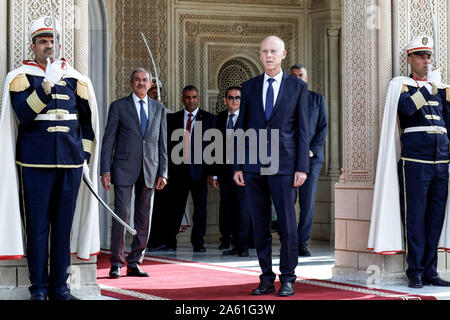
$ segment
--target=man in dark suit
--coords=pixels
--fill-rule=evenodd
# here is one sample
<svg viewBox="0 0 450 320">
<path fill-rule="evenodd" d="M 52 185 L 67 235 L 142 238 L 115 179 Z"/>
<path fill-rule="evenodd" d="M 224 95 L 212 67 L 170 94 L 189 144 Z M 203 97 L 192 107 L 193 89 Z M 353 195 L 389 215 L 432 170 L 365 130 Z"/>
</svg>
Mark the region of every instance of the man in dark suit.
<svg viewBox="0 0 450 320">
<path fill-rule="evenodd" d="M 270 36 L 261 43 L 260 56 L 266 73 L 243 83 L 240 114 L 237 127 L 246 131 L 256 131 L 259 143 L 249 143 L 249 139 L 245 139 L 245 160 L 241 161 L 241 146 L 238 150 L 234 179 L 239 186 L 246 186 L 247 195 L 254 229 L 254 240 L 261 269 L 260 284 L 251 294 L 256 295 L 265 295 L 275 291 L 274 283 L 276 276 L 272 269 L 271 205 L 272 196 L 278 219 L 281 238 L 280 267 L 280 274 L 281 287 L 277 295 L 284 297 L 294 295 L 295 269 L 298 262 L 298 239 L 295 206 L 297 190 L 306 180 L 309 169 L 309 156 L 308 93 L 306 84 L 301 80 L 283 72 L 281 64 L 287 53 L 283 41 L 278 37 Z M 271 155 L 252 162 L 249 156 L 255 148 L 259 155 L 267 147 Z"/>
<path fill-rule="evenodd" d="M 169 172 L 170 182 L 168 186 L 168 205 L 170 216 L 165 217 L 166 231 L 163 246 L 157 249 L 164 251 L 176 251 L 177 241 L 176 237 L 179 231 L 185 210 L 188 196 L 190 191 L 192 196 L 194 209 L 192 220 L 193 224 L 191 235 L 191 241 L 194 252 L 205 252 L 204 237 L 206 232 L 207 214 L 207 207 L 208 177 L 211 171 L 210 166 L 205 163 L 203 157 L 203 151 L 209 143 L 202 140 L 206 130 L 215 128 L 215 115 L 200 109 L 199 104 L 200 97 L 197 88 L 191 84 L 183 88 L 181 100 L 185 107 L 184 109 L 168 116 L 169 151 L 172 157 L 169 163 Z M 182 154 L 173 150 L 181 145 L 185 145 Z M 176 140 L 177 131 L 182 132 L 183 141 Z"/>
<path fill-rule="evenodd" d="M 222 235 L 221 242 L 221 247 L 233 243 L 234 247 L 232 249 L 224 251 L 222 255 L 238 255 L 241 257 L 245 257 L 249 256 L 249 251 L 250 215 L 246 197 L 245 188 L 237 186 L 233 180 L 234 171 L 234 167 L 232 163 L 233 155 L 227 156 L 227 142 L 233 137 L 233 133 L 226 130 L 234 130 L 239 116 L 241 93 L 241 87 L 231 87 L 226 90 L 224 102 L 228 109 L 218 114 L 217 119 L 216 128 L 220 130 L 224 141 L 223 156 L 223 164 L 217 164 L 214 168 L 214 179 L 212 183 L 215 188 L 220 190 L 219 225 L 219 230 Z"/>
<path fill-rule="evenodd" d="M 310 167 L 307 181 L 299 188 L 299 195 L 300 215 L 298 227 L 298 234 L 299 256 L 312 256 L 307 247 L 307 243 L 310 238 L 312 229 L 315 204 L 320 173 L 324 159 L 323 147 L 327 134 L 328 125 L 325 101 L 323 95 L 309 90 L 309 109 Z M 303 65 L 297 64 L 290 68 L 291 75 L 295 76 L 307 83 L 308 79 L 307 69 Z"/>
<path fill-rule="evenodd" d="M 151 76 L 149 72 L 141 68 L 136 70 L 131 74 L 130 85 L 133 91 L 132 95 L 113 102 L 109 108 L 108 120 L 104 135 L 101 156 L 101 166 L 102 184 L 109 192 L 111 183 L 114 184 L 115 206 L 115 212 L 125 222 L 129 223 L 133 185 L 135 189 L 135 203 L 134 224 L 138 234 L 133 237 L 131 251 L 127 257 L 127 276 L 148 277 L 148 274 L 142 271 L 139 266 L 143 259 L 149 235 L 152 211 L 154 190 L 162 190 L 167 182 L 168 175 L 167 130 L 165 107 L 147 96 L 147 92 L 150 87 Z M 125 263 L 124 249 L 125 235 L 125 228 L 113 219 L 111 234 L 111 264 L 110 277 L 116 278 L 121 276 L 120 269 Z"/>
</svg>

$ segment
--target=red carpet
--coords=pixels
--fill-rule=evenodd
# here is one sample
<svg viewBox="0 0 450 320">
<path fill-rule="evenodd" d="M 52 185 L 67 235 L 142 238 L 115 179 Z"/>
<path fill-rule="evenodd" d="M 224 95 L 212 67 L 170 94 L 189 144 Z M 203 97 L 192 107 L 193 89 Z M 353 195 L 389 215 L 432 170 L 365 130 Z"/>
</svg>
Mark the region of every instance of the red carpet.
<svg viewBox="0 0 450 320">
<path fill-rule="evenodd" d="M 97 265 L 98 269 L 97 274 L 98 282 L 102 287 L 102 295 L 117 298 L 123 300 L 151 300 L 155 299 L 184 300 L 410 300 L 434 300 L 433 297 L 414 295 L 383 290 L 371 289 L 363 287 L 318 280 L 306 279 L 299 279 L 295 284 L 295 295 L 287 298 L 281 298 L 274 294 L 261 297 L 249 295 L 259 282 L 259 272 L 237 268 L 221 267 L 206 264 L 153 257 L 146 257 L 140 267 L 150 274 L 150 278 L 125 277 L 126 267 L 122 269 L 122 277 L 118 279 L 110 279 L 108 274 L 110 268 L 109 255 L 102 253 L 98 258 Z M 276 281 L 276 289 L 280 288 L 280 283 Z"/>
</svg>

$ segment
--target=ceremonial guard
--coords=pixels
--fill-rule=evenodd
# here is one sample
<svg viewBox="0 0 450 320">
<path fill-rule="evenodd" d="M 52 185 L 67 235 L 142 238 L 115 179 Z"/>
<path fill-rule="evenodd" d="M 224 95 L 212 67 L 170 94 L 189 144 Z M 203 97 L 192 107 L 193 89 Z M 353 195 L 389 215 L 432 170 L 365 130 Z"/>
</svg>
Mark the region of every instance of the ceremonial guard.
<svg viewBox="0 0 450 320">
<path fill-rule="evenodd" d="M 76 71 L 63 59 L 58 59 L 60 32 L 59 24 L 51 17 L 41 17 L 32 23 L 30 30 L 31 46 L 34 56 L 34 61 L 24 61 L 21 67 L 9 73 L 6 79 L 0 120 L 2 167 L 5 171 L 0 188 L 0 255 L 2 259 L 18 259 L 24 256 L 20 220 L 19 205 L 26 234 L 26 254 L 31 285 L 29 289 L 32 300 L 75 300 L 66 284 L 72 253 L 84 260 L 99 252 L 98 208 L 96 201 L 84 186 L 80 189 L 82 175 L 91 179 L 96 189 L 98 120 L 95 96 L 90 80 Z M 46 270 L 50 255 L 50 273 Z"/>
<path fill-rule="evenodd" d="M 369 248 L 380 254 L 391 254 L 406 252 L 408 267 L 406 274 L 409 280 L 409 287 L 421 288 L 425 285 L 450 286 L 449 282 L 442 280 L 437 274 L 437 249 L 442 248 L 449 248 L 447 223 L 445 223 L 449 173 L 449 141 L 448 132 L 450 128 L 450 87 L 441 84 L 439 70 L 432 72 L 431 67 L 434 40 L 430 37 L 422 36 L 413 40 L 406 49 L 411 70 L 411 77 L 397 77 L 392 80 L 389 87 L 382 128 L 377 169 L 371 227 L 369 238 Z"/>
</svg>

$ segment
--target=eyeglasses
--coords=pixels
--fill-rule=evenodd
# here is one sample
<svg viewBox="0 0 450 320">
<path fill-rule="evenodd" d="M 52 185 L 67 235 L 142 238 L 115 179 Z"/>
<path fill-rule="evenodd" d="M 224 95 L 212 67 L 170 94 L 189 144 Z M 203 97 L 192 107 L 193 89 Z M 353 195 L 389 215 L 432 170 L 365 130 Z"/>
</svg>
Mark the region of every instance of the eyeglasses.
<svg viewBox="0 0 450 320">
<path fill-rule="evenodd" d="M 241 100 L 241 97 L 239 96 L 233 97 L 235 96 L 228 96 L 227 99 L 232 101 L 236 100 L 237 101 Z"/>
<path fill-rule="evenodd" d="M 280 54 L 281 51 L 272 49 L 271 50 L 265 49 L 263 50 L 261 50 L 260 53 L 262 55 L 268 55 L 270 52 L 270 54 L 275 56 L 279 54 Z"/>
</svg>

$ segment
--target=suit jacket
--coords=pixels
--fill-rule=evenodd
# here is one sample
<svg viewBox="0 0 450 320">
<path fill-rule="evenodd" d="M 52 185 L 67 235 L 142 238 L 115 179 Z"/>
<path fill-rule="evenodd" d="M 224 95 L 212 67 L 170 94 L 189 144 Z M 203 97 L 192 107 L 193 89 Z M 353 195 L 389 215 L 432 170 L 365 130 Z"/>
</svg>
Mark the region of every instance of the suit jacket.
<svg viewBox="0 0 450 320">
<path fill-rule="evenodd" d="M 310 158 L 310 162 L 321 162 L 325 162 L 323 148 L 327 134 L 328 127 L 328 123 L 326 111 L 326 107 L 323 95 L 309 90 L 309 123 L 310 145 L 310 149 L 314 154 L 314 156 Z"/>
<path fill-rule="evenodd" d="M 109 109 L 108 120 L 103 139 L 100 170 L 101 174 L 111 171 L 113 184 L 127 186 L 134 185 L 143 169 L 146 186 L 153 189 L 157 177 L 163 177 L 168 178 L 167 128 L 166 110 L 164 106 L 156 101 L 148 98 L 148 125 L 144 136 L 142 133 L 141 126 L 135 105 L 131 94 L 130 96 L 118 100 L 112 103 Z"/>
<path fill-rule="evenodd" d="M 169 162 L 169 175 L 178 177 L 182 176 L 182 170 L 185 170 L 186 166 L 189 166 L 190 173 L 193 180 L 198 181 L 205 180 L 211 173 L 211 166 L 204 163 L 202 156 L 202 164 L 195 164 L 192 157 L 192 164 L 188 165 L 181 164 L 181 165 L 173 163 L 171 158 Z M 179 141 L 171 141 L 171 137 L 173 132 L 178 129 L 184 129 L 184 109 L 172 114 L 168 114 L 168 136 L 169 154 L 171 154 L 174 147 L 183 142 Z M 215 128 L 216 118 L 214 115 L 199 108 L 192 130 L 191 151 L 191 155 L 193 155 L 194 145 L 194 135 L 199 123 L 202 122 L 202 137 L 206 130 Z M 202 153 L 210 142 L 202 141 Z"/>
<path fill-rule="evenodd" d="M 226 128 L 228 120 L 228 110 L 224 110 L 217 115 L 216 125 L 216 129 L 217 129 L 221 132 L 223 139 L 223 155 L 222 164 L 215 164 L 213 168 L 214 170 L 213 174 L 219 177 L 219 179 L 224 177 L 227 175 L 233 175 L 234 167 L 232 164 L 226 164 Z M 237 127 L 237 120 L 233 128 L 236 129 Z"/>
<path fill-rule="evenodd" d="M 245 142 L 245 151 L 246 155 L 244 163 L 239 163 L 239 159 L 235 158 L 235 170 L 259 174 L 263 165 L 259 158 L 256 164 L 250 163 L 248 156 L 249 150 L 256 148 L 258 149 L 256 154 L 259 154 L 259 145 L 266 142 L 269 151 L 271 147 L 270 140 L 264 141 L 260 138 L 259 129 L 273 130 L 276 129 L 279 131 L 279 142 L 278 146 L 279 156 L 279 162 L 278 175 L 292 175 L 296 172 L 309 172 L 309 131 L 308 100 L 309 94 L 307 88 L 306 83 L 295 77 L 283 72 L 282 80 L 277 100 L 274 106 L 273 112 L 269 120 L 266 119 L 263 103 L 263 88 L 264 74 L 249 80 L 243 84 L 240 110 L 240 114 L 237 123 L 237 127 L 244 130 L 253 129 L 257 130 L 258 144 L 249 143 L 249 138 Z"/>
</svg>

